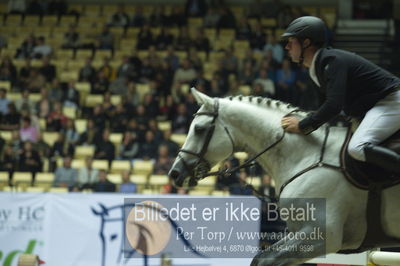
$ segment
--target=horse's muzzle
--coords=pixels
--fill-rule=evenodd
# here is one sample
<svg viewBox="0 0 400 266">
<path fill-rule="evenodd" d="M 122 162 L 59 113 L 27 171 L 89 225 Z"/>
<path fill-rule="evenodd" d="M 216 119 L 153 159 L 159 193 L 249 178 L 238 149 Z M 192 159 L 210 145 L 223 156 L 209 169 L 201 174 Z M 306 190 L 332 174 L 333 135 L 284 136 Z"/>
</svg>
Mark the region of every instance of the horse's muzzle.
<svg viewBox="0 0 400 266">
<path fill-rule="evenodd" d="M 184 183 L 185 179 L 189 174 L 186 168 L 182 159 L 178 158 L 177 157 L 168 174 L 168 175 L 173 181 L 176 187 L 182 187 L 183 183 Z"/>
</svg>

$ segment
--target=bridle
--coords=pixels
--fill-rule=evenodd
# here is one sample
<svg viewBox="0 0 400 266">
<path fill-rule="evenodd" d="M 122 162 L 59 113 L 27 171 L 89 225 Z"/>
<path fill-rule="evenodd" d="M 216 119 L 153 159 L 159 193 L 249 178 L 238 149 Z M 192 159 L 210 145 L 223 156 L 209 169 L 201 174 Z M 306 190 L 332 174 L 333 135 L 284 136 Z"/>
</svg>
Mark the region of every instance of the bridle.
<svg viewBox="0 0 400 266">
<path fill-rule="evenodd" d="M 185 149 L 180 149 L 178 155 L 189 174 L 192 178 L 189 181 L 189 185 L 195 185 L 200 180 L 206 177 L 215 174 L 213 173 L 207 173 L 211 167 L 208 161 L 204 157 L 204 156 L 208 149 L 209 144 L 215 130 L 215 122 L 219 115 L 219 100 L 215 98 L 213 107 L 214 107 L 212 112 L 198 112 L 194 114 L 195 117 L 203 115 L 213 117 L 210 125 L 205 128 L 206 132 L 205 136 L 206 136 L 201 149 L 200 152 L 195 152 Z M 189 167 L 189 165 L 185 159 L 179 153 L 186 153 L 197 157 L 194 168 Z M 235 149 L 233 139 L 226 126 L 224 126 L 225 131 L 230 139 L 232 146 L 232 155 Z"/>
<path fill-rule="evenodd" d="M 208 172 L 211 167 L 208 161 L 204 157 L 207 150 L 215 129 L 215 123 L 218 116 L 219 104 L 218 99 L 214 99 L 214 110 L 211 112 L 197 112 L 194 116 L 204 115 L 213 117 L 211 124 L 206 129 L 206 137 L 200 152 L 197 153 L 189 150 L 183 149 L 179 150 L 178 156 L 182 161 L 184 166 L 191 177 L 189 181 L 189 185 L 192 186 L 196 185 L 199 180 L 209 176 L 220 176 L 225 177 L 230 175 L 236 171 L 249 166 L 260 156 L 274 147 L 282 141 L 285 136 L 285 130 L 277 140 L 255 155 L 249 158 L 243 163 L 240 165 L 230 169 L 228 168 L 212 172 Z M 318 162 L 315 163 L 298 172 L 281 185 L 278 196 L 278 200 L 284 189 L 289 184 L 300 176 L 311 170 L 319 167 L 323 167 L 337 170 L 344 171 L 343 166 L 335 166 L 324 162 L 324 153 L 326 146 L 329 133 L 329 126 L 325 133 L 325 137 L 321 147 L 320 156 Z M 194 168 L 192 170 L 184 159 L 180 154 L 181 152 L 189 154 L 197 157 Z M 246 183 L 246 187 L 252 190 L 254 196 L 258 197 L 261 201 L 265 201 L 265 197 L 272 201 L 271 197 L 261 194 L 250 184 Z M 226 126 L 224 124 L 224 128 L 232 144 L 232 155 L 235 150 L 234 141 Z M 284 116 L 289 116 L 302 110 L 295 109 Z M 202 170 L 204 173 L 195 170 L 203 164 L 203 168 Z"/>
<path fill-rule="evenodd" d="M 198 153 L 185 149 L 180 149 L 178 155 L 182 162 L 186 170 L 192 178 L 189 181 L 189 185 L 196 185 L 198 181 L 206 177 L 211 176 L 221 176 L 225 177 L 230 175 L 238 170 L 249 166 L 260 156 L 277 145 L 280 141 L 281 142 L 285 135 L 285 130 L 282 134 L 277 140 L 260 152 L 248 159 L 242 164 L 230 169 L 228 168 L 212 172 L 208 172 L 211 167 L 208 161 L 204 157 L 207 150 L 215 129 L 215 122 L 218 117 L 219 113 L 219 103 L 218 99 L 214 99 L 214 110 L 211 112 L 198 112 L 193 116 L 198 116 L 202 115 L 211 116 L 212 118 L 211 124 L 206 128 L 206 135 L 205 140 L 201 149 Z M 197 157 L 194 168 L 189 167 L 189 164 L 185 160 L 180 154 L 181 152 L 189 154 Z M 232 146 L 232 151 L 231 156 L 235 150 L 234 142 L 232 137 L 229 131 L 224 124 L 224 129 L 228 136 L 231 142 Z M 255 190 L 251 185 L 247 184 L 254 192 Z M 289 115 L 299 110 L 294 110 L 287 115 Z"/>
</svg>

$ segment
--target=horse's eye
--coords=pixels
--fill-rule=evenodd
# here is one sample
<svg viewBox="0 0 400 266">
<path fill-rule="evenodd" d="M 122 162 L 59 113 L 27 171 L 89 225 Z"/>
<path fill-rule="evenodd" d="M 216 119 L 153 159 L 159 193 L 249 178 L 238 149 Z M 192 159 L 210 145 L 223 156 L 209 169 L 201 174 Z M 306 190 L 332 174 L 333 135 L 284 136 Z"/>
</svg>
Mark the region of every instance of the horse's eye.
<svg viewBox="0 0 400 266">
<path fill-rule="evenodd" d="M 196 134 L 204 132 L 206 130 L 206 126 L 204 125 L 195 125 L 195 133 L 198 133 Z"/>
</svg>

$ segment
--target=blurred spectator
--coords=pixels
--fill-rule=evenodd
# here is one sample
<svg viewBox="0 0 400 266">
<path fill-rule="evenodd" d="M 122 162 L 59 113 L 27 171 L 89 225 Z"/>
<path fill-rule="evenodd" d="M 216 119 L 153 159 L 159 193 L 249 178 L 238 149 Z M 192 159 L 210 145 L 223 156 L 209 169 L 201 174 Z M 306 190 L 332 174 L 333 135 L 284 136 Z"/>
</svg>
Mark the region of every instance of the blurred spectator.
<svg viewBox="0 0 400 266">
<path fill-rule="evenodd" d="M 149 21 L 150 24 L 155 27 L 165 26 L 169 26 L 168 24 L 168 20 L 166 15 L 165 6 L 162 4 L 158 5 L 155 5 L 150 16 Z"/>
<path fill-rule="evenodd" d="M 70 24 L 68 31 L 64 34 L 63 45 L 62 43 L 62 48 L 67 49 L 74 49 L 79 48 L 80 42 L 80 35 L 78 31 L 77 33 L 76 25 L 72 24 L 71 26 Z"/>
<path fill-rule="evenodd" d="M 14 103 L 12 102 L 11 101 L 8 105 L 8 111 L 3 117 L 1 123 L 1 129 L 6 130 L 15 130 L 19 128 L 19 126 L 21 115 L 16 108 Z"/>
<path fill-rule="evenodd" d="M 182 92 L 180 91 L 182 83 L 183 84 L 189 84 L 192 80 L 196 78 L 197 74 L 196 70 L 193 68 L 189 60 L 190 59 L 184 59 L 182 62 L 180 67 L 176 70 L 173 81 L 174 83 L 172 90 L 172 95 L 175 97 L 180 97 L 180 96 Z"/>
<path fill-rule="evenodd" d="M 175 40 L 175 44 L 174 45 L 176 50 L 181 51 L 187 51 L 190 47 L 192 43 L 189 32 L 188 27 L 181 27 L 183 28 L 179 28 L 178 36 Z"/>
<path fill-rule="evenodd" d="M 196 48 L 193 47 L 189 49 L 187 57 L 190 62 L 192 66 L 195 70 L 196 72 L 201 71 L 202 71 L 203 67 L 203 62 L 198 53 L 196 49 Z"/>
<path fill-rule="evenodd" d="M 109 164 L 115 159 L 115 148 L 114 144 L 110 141 L 110 131 L 106 128 L 103 132 L 101 141 L 97 143 L 95 143 L 95 154 L 94 158 L 97 159 L 103 159 L 108 160 Z"/>
<path fill-rule="evenodd" d="M 80 188 L 83 189 L 92 188 L 95 184 L 99 182 L 99 170 L 94 168 L 93 167 L 93 158 L 91 157 L 86 157 L 85 162 L 85 166 L 80 168 L 78 174 L 78 183 Z"/>
<path fill-rule="evenodd" d="M 109 90 L 110 81 L 106 75 L 106 73 L 102 71 L 100 71 L 96 74 L 96 78 L 92 81 L 91 86 L 91 94 L 103 94 Z"/>
<path fill-rule="evenodd" d="M 36 36 L 35 38 L 34 34 L 30 34 L 23 42 L 16 52 L 16 56 L 14 56 L 18 59 L 26 59 L 31 57 L 33 53 L 34 49 L 36 45 Z"/>
<path fill-rule="evenodd" d="M 39 69 L 39 72 L 45 77 L 47 82 L 52 82 L 53 80 L 56 76 L 56 66 L 52 64 L 51 65 L 50 59 L 48 56 L 44 56 L 42 60 L 42 65 Z"/>
<path fill-rule="evenodd" d="M 26 13 L 30 15 L 43 15 L 43 7 L 40 2 L 41 1 L 35 0 L 30 0 L 28 3 L 27 10 L 26 8 Z"/>
<path fill-rule="evenodd" d="M 236 40 L 249 40 L 252 34 L 251 26 L 250 25 L 247 18 L 248 17 L 242 16 L 236 26 Z"/>
<path fill-rule="evenodd" d="M 35 113 L 35 103 L 29 98 L 30 94 L 29 90 L 24 90 L 23 92 L 22 90 L 21 98 L 17 99 L 15 105 L 19 112 L 20 112 L 23 110 L 29 110 L 29 112 L 34 113 Z"/>
<path fill-rule="evenodd" d="M 114 48 L 114 36 L 107 25 L 104 25 L 102 31 L 97 36 L 97 47 L 98 49 L 113 50 Z"/>
<path fill-rule="evenodd" d="M 164 60 L 173 71 L 175 71 L 179 66 L 179 57 L 175 54 L 175 50 L 173 45 L 169 45 L 167 48 L 166 55 L 164 58 Z"/>
<path fill-rule="evenodd" d="M 21 127 L 19 131 L 20 137 L 22 141 L 26 141 L 35 142 L 38 140 L 38 131 L 35 127 L 31 125 L 31 119 L 28 117 L 23 117 L 21 120 Z"/>
<path fill-rule="evenodd" d="M 282 68 L 277 70 L 276 74 L 277 90 L 277 95 L 281 100 L 292 103 L 293 87 L 295 83 L 296 77 L 295 73 L 291 68 L 290 63 L 288 59 L 284 59 L 282 66 Z"/>
<path fill-rule="evenodd" d="M 112 65 L 110 64 L 110 60 L 111 61 L 109 57 L 104 57 L 103 59 L 103 63 L 100 67 L 98 71 L 104 73 L 105 77 L 110 81 L 111 81 L 115 80 L 116 76 L 116 71 Z"/>
<path fill-rule="evenodd" d="M 34 143 L 34 150 L 36 150 L 39 154 L 40 157 L 44 159 L 48 159 L 51 155 L 51 148 L 48 143 L 43 140 L 43 137 L 41 133 L 39 131 L 37 141 L 38 142 Z"/>
<path fill-rule="evenodd" d="M 165 101 L 160 107 L 160 115 L 167 120 L 171 120 L 174 118 L 176 111 L 176 104 L 172 95 L 167 95 L 165 99 Z"/>
<path fill-rule="evenodd" d="M 216 189 L 219 190 L 225 190 L 234 185 L 238 184 L 239 176 L 239 171 L 236 171 L 228 175 L 219 175 L 217 178 L 216 185 Z M 223 163 L 223 169 L 231 169 L 237 166 L 238 162 L 238 160 L 234 158 L 228 158 L 230 159 L 226 159 Z"/>
<path fill-rule="evenodd" d="M 148 127 L 147 126 L 148 121 L 150 118 L 147 113 L 145 108 L 144 105 L 141 104 L 137 106 L 136 110 L 136 114 L 135 119 L 137 122 L 138 126 L 140 130 L 144 130 Z"/>
<path fill-rule="evenodd" d="M 165 130 L 163 133 L 163 141 L 159 144 L 167 147 L 169 153 L 169 157 L 173 157 L 172 158 L 176 157 L 179 151 L 180 146 L 175 142 L 171 139 L 172 132 L 170 131 L 172 130 Z"/>
<path fill-rule="evenodd" d="M 62 89 L 61 84 L 58 79 L 55 79 L 51 82 L 50 87 L 49 94 L 49 98 L 52 103 L 55 102 L 61 102 L 62 96 Z"/>
<path fill-rule="evenodd" d="M 65 142 L 69 145 L 75 146 L 78 143 L 79 139 L 79 134 L 76 129 L 74 120 L 70 120 L 72 119 L 68 120 L 65 128 L 62 132 L 64 133 L 65 138 Z"/>
<path fill-rule="evenodd" d="M 172 166 L 173 160 L 169 155 L 168 146 L 164 145 L 159 145 L 158 150 L 158 154 L 154 167 L 154 174 L 159 175 L 167 175 Z"/>
<path fill-rule="evenodd" d="M 220 14 L 218 10 L 214 8 L 209 8 L 204 18 L 204 22 L 203 26 L 207 28 L 214 28 L 216 27 L 218 23 L 220 18 Z"/>
<path fill-rule="evenodd" d="M 150 25 L 148 24 L 144 24 L 141 28 L 137 36 L 137 47 L 135 47 L 139 50 L 147 50 L 153 43 L 153 35 L 150 29 Z"/>
<path fill-rule="evenodd" d="M 33 148 L 33 144 L 29 141 L 24 142 L 24 143 L 22 152 L 19 158 L 19 165 L 18 170 L 21 171 L 26 172 L 30 172 L 34 175 L 42 170 L 42 162 L 39 153 L 35 150 Z"/>
<path fill-rule="evenodd" d="M 242 85 L 252 85 L 252 84 L 255 79 L 255 74 L 253 66 L 251 62 L 248 61 L 244 63 L 244 67 L 243 68 L 239 73 L 239 80 Z"/>
<path fill-rule="evenodd" d="M 232 29 L 236 27 L 236 20 L 232 12 L 229 7 L 225 6 L 219 10 L 220 14 L 220 18 L 218 22 L 217 27 L 218 30 L 226 28 L 230 28 Z"/>
<path fill-rule="evenodd" d="M 100 142 L 102 138 L 101 136 L 102 130 L 103 129 L 100 129 L 96 128 L 94 120 L 90 119 L 88 119 L 87 122 L 87 127 L 85 131 L 81 133 L 78 143 L 80 145 L 95 145 L 95 144 Z"/>
<path fill-rule="evenodd" d="M 137 191 L 137 185 L 130 181 L 130 171 L 126 170 L 124 171 L 123 171 L 121 175 L 122 179 L 122 184 L 120 185 L 119 192 L 124 193 L 136 193 Z"/>
<path fill-rule="evenodd" d="M 154 118 L 150 118 L 152 119 L 148 120 L 148 124 L 147 128 L 151 131 L 153 132 L 155 140 L 157 143 L 161 142 L 163 138 L 163 134 L 161 130 L 159 129 L 157 120 Z"/>
<path fill-rule="evenodd" d="M 109 121 L 113 119 L 114 111 L 115 111 L 115 107 L 111 100 L 112 95 L 111 92 L 106 92 L 104 95 L 103 102 L 101 103 L 101 107 L 104 113 L 107 120 Z"/>
<path fill-rule="evenodd" d="M 29 73 L 29 77 L 26 80 L 25 86 L 24 89 L 28 90 L 31 92 L 36 93 L 40 92 L 40 89 L 44 87 L 46 83 L 46 79 L 44 75 L 39 72 L 39 70 L 35 68 L 32 68 Z"/>
<path fill-rule="evenodd" d="M 119 5 L 117 11 L 111 17 L 108 24 L 110 26 L 121 27 L 125 27 L 129 26 L 130 22 L 129 16 L 128 15 L 125 11 L 124 9 L 124 5 L 120 4 L 122 5 Z"/>
<path fill-rule="evenodd" d="M 173 5 L 172 11 L 169 17 L 168 16 L 169 25 L 172 26 L 176 26 L 180 27 L 187 26 L 187 17 L 182 7 L 178 5 L 174 6 Z"/>
<path fill-rule="evenodd" d="M 151 81 L 149 80 L 153 80 L 156 72 L 156 70 L 151 64 L 151 62 L 149 58 L 147 57 L 143 59 L 140 71 L 140 82 L 143 83 L 147 83 Z"/>
<path fill-rule="evenodd" d="M 314 110 L 318 109 L 319 103 L 318 99 L 319 99 L 317 91 L 318 91 L 315 83 L 311 80 L 308 69 L 302 66 L 298 73 L 296 83 L 296 88 L 294 92 L 294 104 L 304 110 Z"/>
<path fill-rule="evenodd" d="M 175 194 L 177 193 L 177 189 L 175 185 L 174 186 L 174 182 L 170 177 L 168 180 L 168 184 L 164 185 L 163 186 L 160 193 L 163 194 Z"/>
<path fill-rule="evenodd" d="M 263 94 L 268 97 L 273 97 L 275 94 L 275 86 L 273 81 L 268 77 L 268 73 L 265 69 L 261 69 L 260 72 L 260 74 L 258 78 L 254 80 L 254 84 L 260 84 L 262 87 Z"/>
<path fill-rule="evenodd" d="M 209 94 L 211 85 L 210 81 L 206 78 L 204 76 L 204 72 L 203 70 L 199 70 L 198 69 L 196 78 L 191 81 L 189 85 L 191 86 L 189 87 L 196 87 L 196 89 L 206 94 Z"/>
<path fill-rule="evenodd" d="M 262 25 L 258 20 L 252 29 L 252 33 L 249 40 L 250 46 L 251 49 L 253 50 L 262 51 L 265 45 L 266 34 L 263 29 Z"/>
<path fill-rule="evenodd" d="M 119 154 L 119 158 L 125 160 L 132 160 L 136 158 L 138 158 L 139 152 L 139 143 L 135 134 L 127 130 L 124 134 L 122 142 L 119 149 L 120 153 Z"/>
<path fill-rule="evenodd" d="M 46 41 L 45 37 L 41 36 L 37 39 L 37 43 L 33 49 L 32 53 L 32 57 L 35 58 L 39 59 L 44 57 L 46 56 L 50 56 L 52 53 L 53 52 L 51 46 L 47 44 L 46 45 Z"/>
<path fill-rule="evenodd" d="M 68 107 L 72 107 L 78 109 L 79 105 L 80 97 L 80 95 L 78 91 L 75 86 L 75 82 L 74 80 L 70 80 L 66 85 L 66 87 L 63 91 L 62 98 L 63 106 Z"/>
<path fill-rule="evenodd" d="M 264 174 L 262 177 L 262 181 L 261 185 L 259 189 L 259 193 L 262 195 L 268 196 L 266 197 L 268 198 L 275 198 L 276 194 L 274 185 L 273 187 L 271 181 L 272 180 L 270 176 L 268 174 Z"/>
<path fill-rule="evenodd" d="M 281 0 L 273 0 L 269 2 L 265 2 L 262 6 L 263 14 L 266 18 L 272 18 L 276 19 L 278 17 L 285 7 Z"/>
<path fill-rule="evenodd" d="M 143 98 L 143 105 L 146 111 L 146 115 L 150 118 L 156 118 L 159 112 L 159 105 L 158 101 L 154 98 L 153 94 L 149 93 L 146 93 Z"/>
<path fill-rule="evenodd" d="M 136 76 L 135 69 L 134 65 L 130 62 L 130 60 L 129 56 L 125 55 L 126 56 L 123 56 L 121 65 L 118 68 L 116 74 L 117 77 L 120 78 L 131 80 L 133 80 Z"/>
<path fill-rule="evenodd" d="M 9 98 L 8 100 L 7 97 L 7 90 L 4 88 L 0 88 L 0 122 L 4 115 L 8 113 L 8 105 L 10 102 Z"/>
<path fill-rule="evenodd" d="M 144 140 L 145 131 L 145 127 L 142 126 L 144 125 L 139 125 L 136 119 L 137 118 L 131 118 L 128 122 L 127 128 L 126 131 L 129 131 L 133 133 L 139 143 L 143 142 Z"/>
<path fill-rule="evenodd" d="M 173 133 L 182 134 L 186 134 L 188 131 L 191 120 L 188 114 L 187 113 L 187 109 L 185 104 L 181 103 L 180 105 L 179 103 L 177 110 L 177 114 L 172 121 L 172 131 Z"/>
<path fill-rule="evenodd" d="M 23 148 L 23 143 L 20 138 L 18 130 L 13 130 L 12 133 L 11 141 L 9 143 L 13 150 L 13 153 L 18 160 L 22 152 Z"/>
<path fill-rule="evenodd" d="M 99 173 L 99 181 L 93 185 L 93 191 L 98 192 L 115 192 L 116 190 L 116 185 L 111 182 L 107 179 L 107 171 L 103 170 L 100 170 Z"/>
<path fill-rule="evenodd" d="M 64 133 L 62 133 L 62 132 L 58 134 L 58 138 L 57 139 L 52 146 L 50 154 L 51 154 L 51 159 L 53 163 L 56 163 L 57 159 L 61 157 L 70 156 L 72 157 L 74 154 L 74 146 L 66 141 Z"/>
<path fill-rule="evenodd" d="M 140 101 L 140 96 L 138 92 L 137 91 L 136 83 L 134 82 L 129 82 L 128 85 L 127 89 L 126 98 L 123 98 L 127 100 L 125 104 L 130 104 L 132 108 L 138 105 Z M 125 105 L 125 109 L 126 108 L 128 112 L 130 108 L 129 107 Z"/>
<path fill-rule="evenodd" d="M 70 189 L 72 189 L 77 183 L 78 173 L 76 169 L 72 168 L 71 169 L 72 158 L 68 156 L 65 156 L 63 160 L 63 166 L 57 168 L 55 172 L 55 178 L 53 183 L 53 187 L 66 187 Z"/>
<path fill-rule="evenodd" d="M 185 12 L 187 17 L 204 17 L 207 11 L 207 4 L 205 0 L 186 0 L 185 8 Z"/>
<path fill-rule="evenodd" d="M 284 50 L 282 46 L 277 40 L 275 36 L 271 34 L 269 34 L 266 39 L 266 43 L 264 47 L 264 51 L 267 53 L 269 50 L 272 51 L 272 56 L 275 61 L 279 64 L 282 64 L 284 56 Z"/>
<path fill-rule="evenodd" d="M 156 46 L 158 50 L 166 50 L 166 48 L 174 43 L 174 36 L 169 32 L 169 28 L 162 26 L 164 27 L 161 27 L 160 33 L 156 38 L 154 43 Z"/>
<path fill-rule="evenodd" d="M 137 5 L 135 8 L 135 12 L 132 18 L 131 22 L 131 26 L 136 27 L 141 27 L 145 24 L 147 20 L 144 14 L 143 8 L 141 5 Z"/>
<path fill-rule="evenodd" d="M 118 104 L 117 104 L 112 114 L 112 119 L 110 119 L 110 127 L 112 131 L 112 132 L 121 133 L 125 132 L 127 125 L 129 116 L 128 115 L 122 102 Z"/>
<path fill-rule="evenodd" d="M 67 14 L 68 8 L 67 2 L 64 0 L 52 0 L 48 5 L 48 14 L 52 14 L 59 15 L 59 16 Z"/>
<path fill-rule="evenodd" d="M 0 165 L 0 169 L 1 171 L 5 171 L 9 173 L 11 178 L 12 173 L 15 171 L 16 171 L 18 163 L 16 157 L 16 156 L 11 145 L 6 145 L 3 152 L 0 156 L 1 156 Z"/>
<path fill-rule="evenodd" d="M 93 113 L 91 117 L 91 120 L 93 120 L 95 126 L 99 131 L 103 131 L 105 129 L 107 117 L 104 110 L 103 109 L 102 105 L 98 104 L 100 105 L 96 105 L 93 109 Z"/>
<path fill-rule="evenodd" d="M 207 36 L 206 36 L 203 28 L 197 28 L 195 34 L 194 38 L 193 38 L 191 46 L 197 49 L 197 51 L 203 51 L 207 53 L 208 54 L 210 50 L 210 42 Z"/>
<path fill-rule="evenodd" d="M 17 70 L 10 57 L 8 56 L 4 56 L 1 62 L 0 67 L 0 80 L 5 81 L 10 81 L 12 85 L 16 84 L 17 78 Z"/>
<path fill-rule="evenodd" d="M 246 14 L 248 18 L 255 18 L 260 19 L 264 16 L 263 9 L 263 4 L 262 0 L 252 0 L 248 5 L 246 10 Z"/>
<path fill-rule="evenodd" d="M 91 57 L 87 57 L 85 63 L 85 64 L 79 71 L 79 81 L 82 82 L 94 82 L 94 81 L 96 77 L 97 73 L 96 69 L 92 66 L 92 61 L 93 61 Z"/>
<path fill-rule="evenodd" d="M 237 57 L 234 53 L 234 51 L 232 47 L 231 49 L 227 49 L 224 53 L 224 55 L 221 59 L 221 61 L 220 63 L 222 67 L 222 69 L 225 73 L 224 74 L 225 76 L 229 76 L 231 74 L 237 75 L 239 63 L 239 61 Z"/>
<path fill-rule="evenodd" d="M 139 157 L 145 160 L 154 159 L 158 158 L 157 157 L 157 154 L 158 144 L 154 138 L 154 135 L 152 131 L 148 130 L 147 130 L 145 134 L 145 139 L 143 143 L 141 143 Z"/>
<path fill-rule="evenodd" d="M 55 108 L 53 110 L 47 118 L 46 125 L 47 131 L 55 131 L 59 132 L 60 130 L 66 126 L 68 119 L 63 113 L 62 110 L 62 104 L 59 102 L 55 102 L 53 107 Z"/>
<path fill-rule="evenodd" d="M 25 14 L 27 6 L 26 4 L 26 0 L 9 0 L 8 3 L 8 13 L 11 14 Z"/>
<path fill-rule="evenodd" d="M 229 187 L 229 191 L 231 195 L 252 195 L 253 193 L 252 189 L 246 186 L 246 179 L 247 175 L 246 172 L 240 172 L 238 180 L 239 180 L 239 183 L 234 184 Z M 259 177 L 254 177 L 257 178 Z"/>
</svg>

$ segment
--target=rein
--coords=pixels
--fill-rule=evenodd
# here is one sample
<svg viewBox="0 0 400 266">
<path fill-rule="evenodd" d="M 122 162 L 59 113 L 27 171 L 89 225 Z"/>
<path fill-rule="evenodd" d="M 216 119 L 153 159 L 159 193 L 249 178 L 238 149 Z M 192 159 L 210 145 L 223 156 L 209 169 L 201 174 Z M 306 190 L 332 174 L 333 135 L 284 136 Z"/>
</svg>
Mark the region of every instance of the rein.
<svg viewBox="0 0 400 266">
<path fill-rule="evenodd" d="M 247 167 L 254 163 L 254 161 L 262 155 L 276 146 L 284 139 L 286 133 L 283 129 L 283 132 L 279 138 L 274 142 L 255 155 L 247 159 L 244 163 L 233 168 L 228 168 L 221 170 L 206 173 L 196 177 L 193 169 L 191 169 L 185 160 L 180 156 L 186 168 L 192 176 L 192 177 L 196 182 L 210 176 L 219 176 L 226 177 L 239 170 Z M 210 127 L 207 130 L 206 138 L 199 153 L 184 149 L 180 149 L 180 152 L 187 153 L 197 157 L 198 161 L 194 167 L 198 166 L 200 162 L 205 162 L 209 167 L 209 163 L 204 158 L 205 153 L 206 153 L 215 128 L 215 122 L 219 114 L 219 103 L 217 99 L 215 99 L 213 112 L 197 112 L 194 116 L 204 115 L 213 117 Z M 325 167 L 337 170 L 343 171 L 342 166 L 337 166 L 323 162 L 325 150 L 329 134 L 329 126 L 326 129 L 325 135 L 318 162 L 315 163 L 297 173 L 281 185 L 278 196 L 278 200 L 284 189 L 288 185 L 297 178 L 307 172 L 318 167 Z M 245 183 L 244 187 L 251 189 L 254 195 L 262 201 L 266 198 L 273 201 L 273 198 L 257 191 L 251 184 Z M 232 154 L 234 151 L 234 142 L 231 135 L 225 125 L 224 128 L 232 144 Z M 285 115 L 285 117 L 300 111 L 298 108 Z"/>
</svg>

